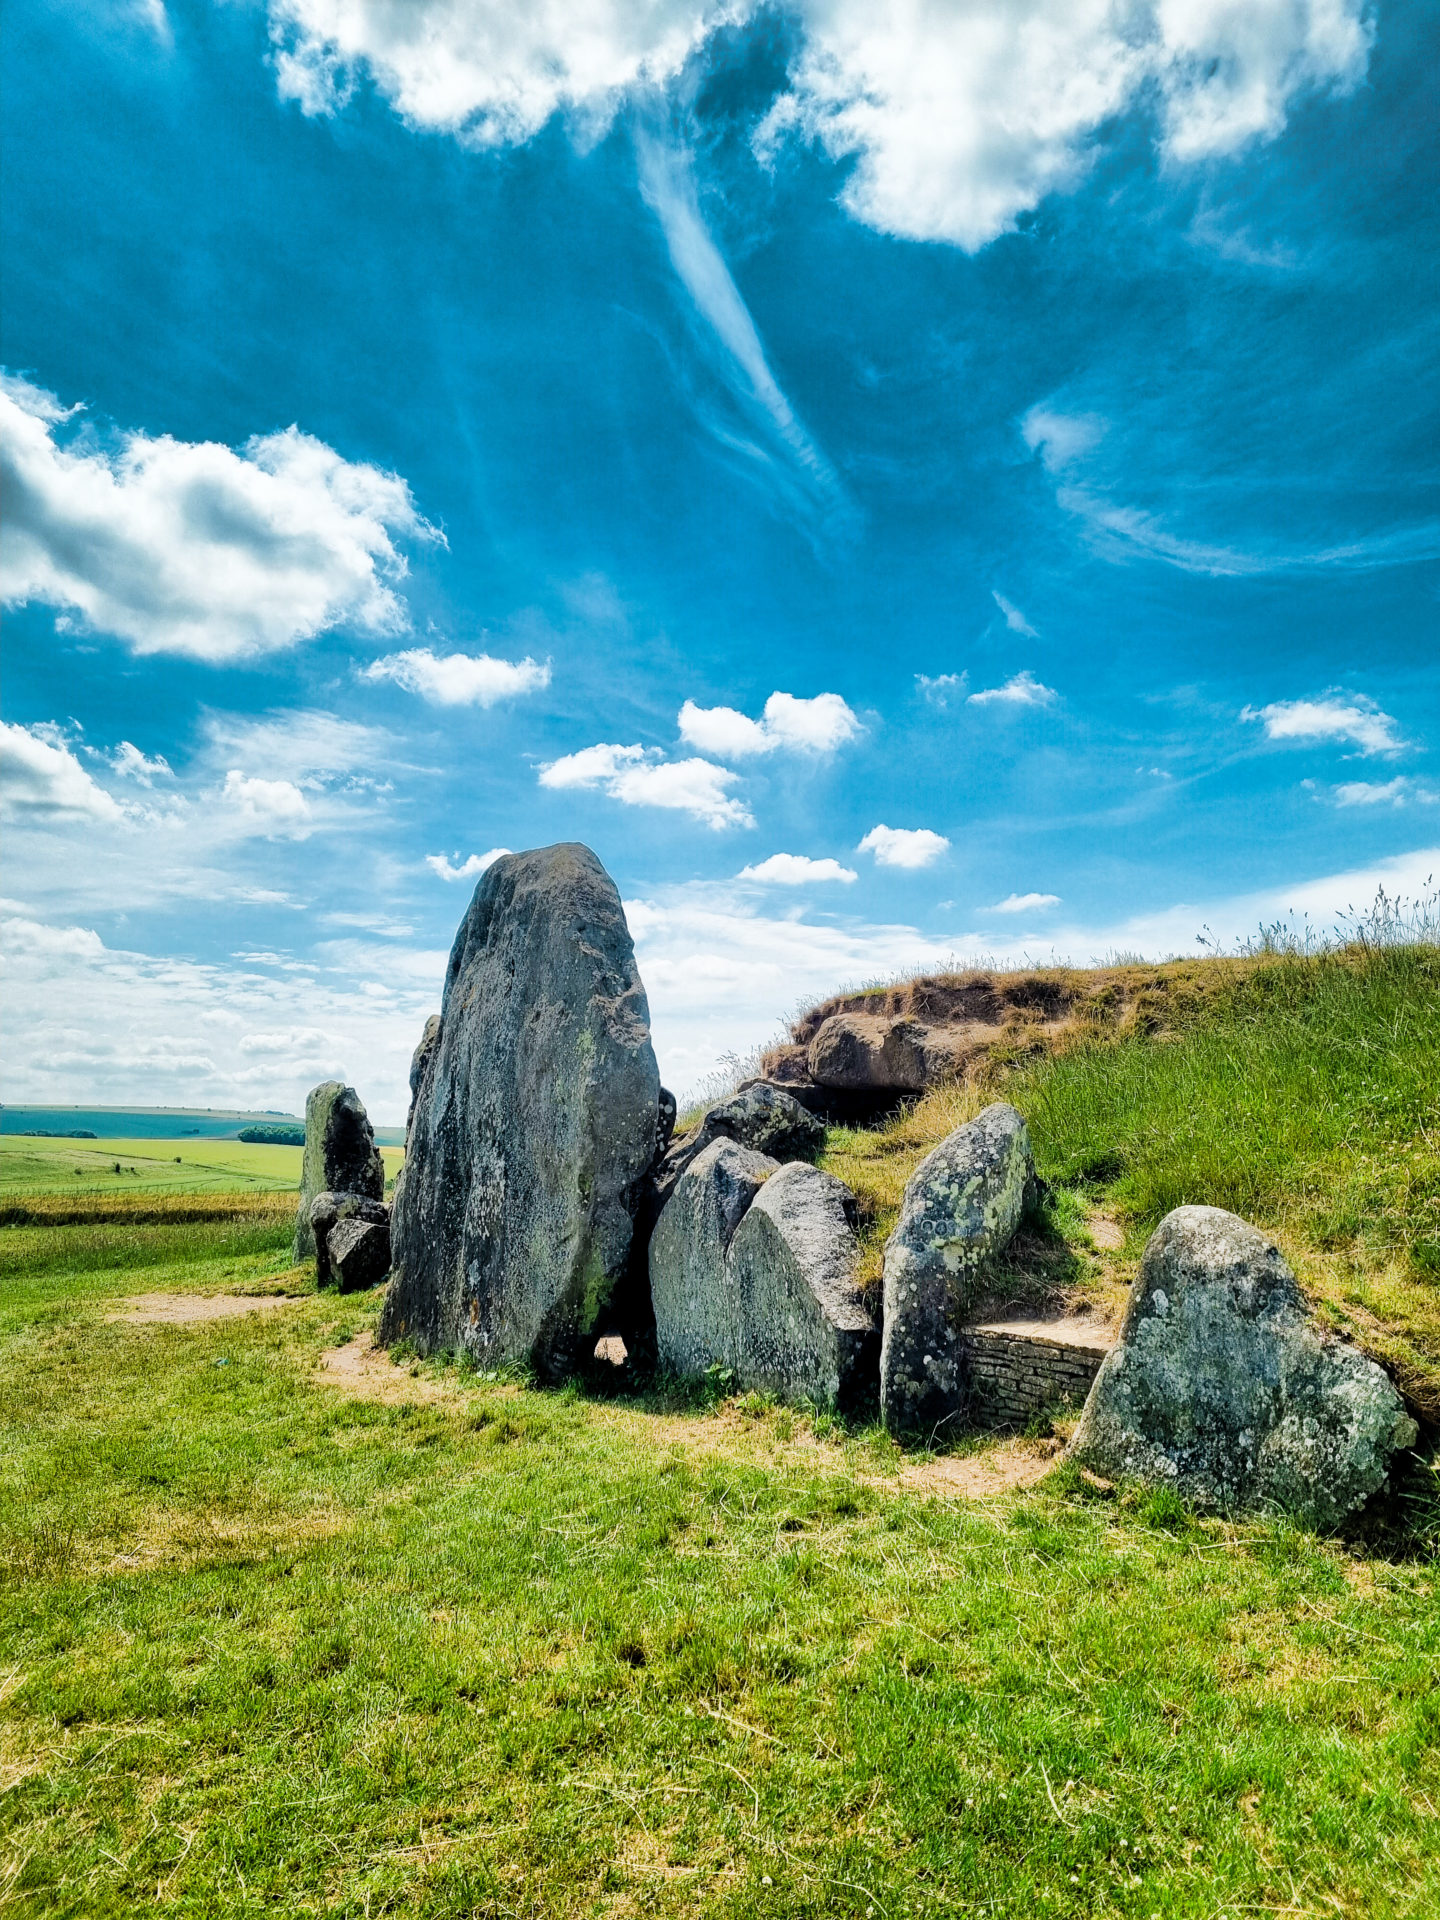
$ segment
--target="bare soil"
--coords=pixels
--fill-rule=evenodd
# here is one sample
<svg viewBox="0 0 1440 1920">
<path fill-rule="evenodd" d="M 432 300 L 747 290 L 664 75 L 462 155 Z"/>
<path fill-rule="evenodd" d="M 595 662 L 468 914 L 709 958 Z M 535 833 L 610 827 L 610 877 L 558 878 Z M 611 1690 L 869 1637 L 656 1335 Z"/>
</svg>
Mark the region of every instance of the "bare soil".
<svg viewBox="0 0 1440 1920">
<path fill-rule="evenodd" d="M 133 1296 L 125 1308 L 106 1315 L 107 1320 L 118 1323 L 183 1325 L 195 1324 L 273 1309 L 292 1303 L 296 1295 L 185 1294 L 150 1293 Z"/>
</svg>

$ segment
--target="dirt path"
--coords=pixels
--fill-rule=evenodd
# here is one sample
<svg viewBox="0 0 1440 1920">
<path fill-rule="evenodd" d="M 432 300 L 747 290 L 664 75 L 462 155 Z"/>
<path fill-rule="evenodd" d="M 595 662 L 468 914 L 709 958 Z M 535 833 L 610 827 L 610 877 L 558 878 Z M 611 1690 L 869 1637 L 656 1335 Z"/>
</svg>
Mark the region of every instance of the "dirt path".
<svg viewBox="0 0 1440 1920">
<path fill-rule="evenodd" d="M 152 1293 L 133 1296 L 124 1309 L 108 1313 L 106 1319 L 114 1323 L 183 1325 L 201 1323 L 278 1308 L 292 1303 L 299 1296 L 221 1294 L 199 1295 Z"/>
<path fill-rule="evenodd" d="M 454 1396 L 455 1388 L 448 1383 L 435 1380 L 406 1365 L 394 1363 L 387 1349 L 375 1345 L 371 1332 L 361 1332 L 343 1346 L 326 1350 L 318 1359 L 319 1377 L 326 1383 L 341 1388 L 352 1397 L 388 1403 L 430 1402 Z"/>
</svg>

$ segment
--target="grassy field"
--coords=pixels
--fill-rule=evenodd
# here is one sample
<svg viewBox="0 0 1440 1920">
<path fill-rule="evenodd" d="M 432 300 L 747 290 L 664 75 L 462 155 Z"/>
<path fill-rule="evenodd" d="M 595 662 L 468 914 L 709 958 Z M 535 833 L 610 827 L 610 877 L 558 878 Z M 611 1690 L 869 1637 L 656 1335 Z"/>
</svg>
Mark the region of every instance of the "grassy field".
<svg viewBox="0 0 1440 1920">
<path fill-rule="evenodd" d="M 1108 1489 L 1071 1470 L 1046 1438 L 968 1441 L 949 1459 L 902 1453 L 880 1432 L 745 1399 L 581 1380 L 560 1391 L 367 1352 L 379 1299 L 315 1295 L 311 1270 L 288 1267 L 289 1194 L 151 1194 L 148 1222 L 117 1217 L 114 1196 L 31 1195 L 27 1224 L 0 1227 L 0 1913 L 20 1915 L 817 1916 L 1356 1916 L 1419 1920 L 1440 1910 L 1440 1649 L 1435 1506 L 1420 1464 L 1384 1525 L 1326 1542 L 1282 1524 L 1196 1518 L 1169 1496 Z M 1194 1022 L 1175 1006 L 1146 1034 L 1100 1037 L 1007 1071 L 1057 1193 L 1026 1282 L 1114 1293 L 1174 1179 L 1199 1166 L 1218 1192 L 1275 1222 L 1312 1286 L 1353 1268 L 1370 1287 L 1391 1271 L 1396 1316 L 1372 1293 L 1376 1323 L 1431 1364 L 1426 1139 L 1434 1137 L 1429 976 L 1359 972 L 1290 982 L 1261 1025 L 1299 1022 L 1300 1038 L 1265 1053 L 1246 1026 L 1270 982 Z M 959 1092 L 878 1136 L 834 1135 L 835 1161 L 862 1182 L 876 1221 Z M 120 1318 L 141 1296 L 270 1295 L 256 1314 L 172 1325 Z M 1226 1151 L 1206 1161 L 1180 1121 L 1236 1109 L 1236 1086 L 1254 1091 Z M 1125 1222 L 1125 1247 L 1097 1251 L 1086 1224 L 1098 1206 Z M 1299 1058 L 1329 1058 L 1335 1019 L 1352 1063 L 1317 1067 L 1298 1107 Z"/>
<path fill-rule="evenodd" d="M 55 1193 L 122 1195 L 161 1192 L 295 1192 L 299 1188 L 302 1148 L 243 1143 L 232 1140 L 161 1139 L 64 1141 L 20 1135 L 0 1135 L 0 1204 L 15 1196 Z M 403 1149 L 385 1148 L 382 1152 L 390 1185 L 403 1159 Z"/>
</svg>

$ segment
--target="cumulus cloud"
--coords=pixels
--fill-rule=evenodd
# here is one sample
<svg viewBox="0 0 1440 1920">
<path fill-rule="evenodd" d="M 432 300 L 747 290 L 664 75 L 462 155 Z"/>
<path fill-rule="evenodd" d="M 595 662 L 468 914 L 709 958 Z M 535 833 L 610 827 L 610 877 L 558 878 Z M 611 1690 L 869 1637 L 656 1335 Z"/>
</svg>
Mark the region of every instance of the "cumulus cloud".
<svg viewBox="0 0 1440 1920">
<path fill-rule="evenodd" d="M 131 742 L 123 741 L 110 757 L 111 764 L 117 774 L 147 789 L 153 789 L 157 779 L 174 780 L 173 770 L 163 755 L 147 756 Z"/>
<path fill-rule="evenodd" d="M 983 910 L 987 913 L 1008 915 L 1044 910 L 1060 904 L 1060 896 L 1039 892 L 1030 892 L 1022 894 L 1013 893 L 1002 900 Z"/>
<path fill-rule="evenodd" d="M 392 586 L 408 567 L 396 541 L 441 538 L 419 515 L 403 478 L 350 461 L 296 427 L 252 439 L 241 449 L 126 432 L 111 446 L 65 431 L 76 410 L 20 380 L 0 381 L 0 481 L 8 503 L 0 547 L 0 599 L 11 606 L 33 601 L 53 606 L 79 628 L 116 635 L 141 654 L 174 653 L 214 663 L 237 661 L 285 648 L 344 623 L 382 635 L 404 629 L 406 613 Z"/>
<path fill-rule="evenodd" d="M 777 853 L 760 862 L 743 868 L 738 876 L 740 880 L 772 885 L 800 885 L 830 882 L 853 883 L 858 877 L 857 873 L 832 858 L 816 858 L 786 853 Z"/>
<path fill-rule="evenodd" d="M 1403 776 L 1398 776 L 1385 783 L 1349 782 L 1335 785 L 1332 795 L 1335 804 L 1341 808 L 1368 807 L 1386 807 L 1399 808 L 1411 803 L 1430 805 L 1440 802 L 1440 794 Z"/>
<path fill-rule="evenodd" d="M 727 791 L 740 777 L 731 770 L 698 758 L 667 762 L 642 747 L 600 743 L 541 766 L 539 784 L 552 789 L 597 789 L 623 804 L 682 811 L 716 831 L 730 827 L 754 827 L 755 821 L 747 808 Z"/>
<path fill-rule="evenodd" d="M 427 855 L 424 862 L 437 876 L 448 882 L 459 882 L 475 878 L 486 871 L 496 860 L 509 854 L 512 850 L 505 848 L 493 848 L 482 854 L 471 854 L 462 861 L 457 857 L 454 863 L 444 855 Z"/>
<path fill-rule="evenodd" d="M 947 838 L 929 829 L 897 829 L 879 823 L 866 834 L 858 844 L 857 851 L 873 853 L 877 865 L 907 869 L 919 869 L 931 865 L 947 851 L 950 844 Z"/>
<path fill-rule="evenodd" d="M 1397 734 L 1397 722 L 1368 697 L 1332 690 L 1318 698 L 1276 702 L 1259 709 L 1245 707 L 1240 716 L 1243 720 L 1262 723 L 1267 739 L 1279 741 L 1327 741 L 1355 746 L 1362 755 L 1398 753 L 1408 744 Z"/>
<path fill-rule="evenodd" d="M 1372 34 L 1358 0 L 1143 0 L 1122 9 L 1109 0 L 955 0 L 951 5 L 915 7 L 861 0 L 805 0 L 806 38 L 790 73 L 790 90 L 777 102 L 758 138 L 762 154 L 790 133 L 818 142 L 833 158 L 856 158 L 840 198 L 852 215 L 883 231 L 917 239 L 950 241 L 975 251 L 1012 227 L 1049 192 L 1073 187 L 1087 170 L 1100 126 L 1148 94 L 1158 102 L 1163 152 L 1175 161 L 1197 161 L 1234 152 L 1254 138 L 1271 138 L 1283 128 L 1291 101 L 1309 89 L 1349 90 L 1363 78 Z"/>
<path fill-rule="evenodd" d="M 237 768 L 227 773 L 219 798 L 222 805 L 247 832 L 268 837 L 303 837 L 311 830 L 310 807 L 300 788 L 290 781 L 247 776 Z"/>
<path fill-rule="evenodd" d="M 32 820 L 119 822 L 123 817 L 122 808 L 87 772 L 57 729 L 41 726 L 30 728 L 0 721 L 0 806 L 13 815 Z"/>
<path fill-rule="evenodd" d="M 438 706 L 472 705 L 487 708 L 499 702 L 541 690 L 550 684 L 552 668 L 529 657 L 515 663 L 485 654 L 471 655 L 458 652 L 440 656 L 428 648 L 415 648 L 383 656 L 364 669 L 361 677 L 371 681 L 390 681 Z"/>
<path fill-rule="evenodd" d="M 978 249 L 1012 227 L 1049 192 L 1074 187 L 1088 169 L 1101 127 L 1129 107 L 1154 103 L 1163 155 L 1178 163 L 1204 161 L 1281 132 L 1293 101 L 1311 91 L 1348 92 L 1364 78 L 1373 31 L 1362 0 L 1200 0 L 963 0 L 928 7 L 870 0 L 791 0 L 800 36 L 786 87 L 756 136 L 762 160 L 790 137 L 816 142 L 833 158 L 855 160 L 840 197 L 851 215 L 884 232 Z M 715 26 L 757 15 L 760 0 L 563 0 L 530 9 L 495 0 L 270 0 L 278 90 L 310 114 L 334 113 L 349 99 L 362 68 L 405 121 L 483 147 L 527 140 L 556 112 L 569 115 L 584 139 L 603 131 L 624 94 L 671 81 Z"/>
<path fill-rule="evenodd" d="M 968 704 L 1043 708 L 1054 705 L 1059 697 L 1055 690 L 1043 685 L 1027 669 L 1018 673 L 998 687 L 980 690 L 968 696 Z"/>
<path fill-rule="evenodd" d="M 1021 611 L 1003 595 L 997 591 L 992 591 L 992 598 L 1003 616 L 1009 630 L 1031 638 L 1038 638 L 1038 632 L 1026 619 Z"/>
<path fill-rule="evenodd" d="M 919 674 L 915 676 L 917 690 L 928 703 L 943 709 L 964 696 L 968 687 L 968 674 L 964 671 L 933 676 Z"/>
<path fill-rule="evenodd" d="M 859 735 L 862 729 L 856 715 L 841 696 L 828 692 L 806 699 L 777 691 L 768 698 L 759 722 L 730 707 L 702 708 L 687 699 L 679 713 L 678 724 L 681 737 L 702 751 L 733 758 L 750 757 L 784 749 L 829 754 Z"/>
</svg>

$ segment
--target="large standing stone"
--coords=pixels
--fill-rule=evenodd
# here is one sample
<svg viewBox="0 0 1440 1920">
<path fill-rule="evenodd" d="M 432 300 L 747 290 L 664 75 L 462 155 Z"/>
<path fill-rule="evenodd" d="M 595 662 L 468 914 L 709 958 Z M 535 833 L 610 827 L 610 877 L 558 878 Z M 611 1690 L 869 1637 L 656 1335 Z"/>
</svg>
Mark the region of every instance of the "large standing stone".
<svg viewBox="0 0 1440 1920">
<path fill-rule="evenodd" d="M 500 858 L 482 876 L 449 958 L 438 1042 L 422 1062 L 410 1126 L 405 1177 L 396 1191 L 392 1221 L 392 1275 L 379 1330 L 383 1342 L 409 1336 L 422 1351 L 458 1344 L 488 1364 L 527 1359 L 549 1373 L 567 1366 L 596 1325 L 627 1263 L 638 1187 L 655 1155 L 660 1092 L 646 999 L 617 890 L 593 852 L 571 843 Z"/>
<path fill-rule="evenodd" d="M 762 1187 L 733 1235 L 727 1261 L 740 1332 L 737 1378 L 740 1385 L 826 1406 L 849 1407 L 874 1394 L 879 1338 L 875 1322 L 855 1283 L 859 1252 L 855 1229 L 853 1195 L 836 1177 L 799 1161 L 782 1166 Z"/>
<path fill-rule="evenodd" d="M 1034 1187 L 1033 1161 L 1024 1121 L 1014 1107 L 997 1102 L 951 1134 L 919 1164 L 906 1187 L 899 1218 L 885 1249 L 880 1403 L 885 1426 L 896 1432 L 923 1431 L 964 1415 L 968 1398 L 965 1342 L 961 1330 L 984 1287 L 985 1267 L 1004 1251 L 1021 1220 Z"/>
<path fill-rule="evenodd" d="M 778 1171 L 777 1162 L 723 1138 L 712 1141 L 681 1173 L 655 1227 L 649 1249 L 650 1294 L 655 1316 L 657 1356 L 662 1364 L 685 1376 L 698 1376 L 715 1364 L 737 1370 L 741 1355 L 741 1327 L 726 1261 L 732 1238 L 765 1182 Z"/>
<path fill-rule="evenodd" d="M 1246 1221 L 1215 1207 L 1185 1206 L 1164 1217 L 1146 1248 L 1117 1343 L 1096 1377 L 1071 1448 L 1075 1459 L 1106 1476 L 1160 1482 L 1202 1506 L 1227 1511 L 1282 1509 L 1321 1529 L 1333 1528 L 1384 1483 L 1395 1451 L 1413 1444 L 1417 1432 L 1387 1374 L 1352 1346 L 1321 1331 L 1309 1314 L 1294 1275 L 1276 1247 Z"/>
<path fill-rule="evenodd" d="M 383 1200 L 385 1180 L 384 1164 L 363 1104 L 353 1088 L 332 1080 L 312 1088 L 306 1100 L 306 1134 L 293 1254 L 296 1264 L 315 1256 L 315 1240 L 310 1217 L 311 1204 L 321 1192 L 356 1194 L 376 1200 Z"/>
<path fill-rule="evenodd" d="M 426 1021 L 421 1038 L 414 1051 L 409 1072 L 410 1101 L 406 1119 L 406 1139 L 408 1144 L 409 1131 L 422 1081 L 431 1057 L 438 1047 L 441 1028 L 440 1015 L 430 1015 Z"/>
</svg>

